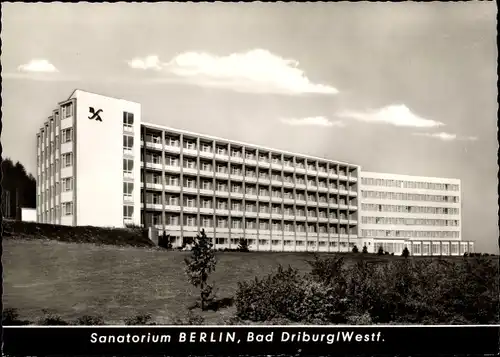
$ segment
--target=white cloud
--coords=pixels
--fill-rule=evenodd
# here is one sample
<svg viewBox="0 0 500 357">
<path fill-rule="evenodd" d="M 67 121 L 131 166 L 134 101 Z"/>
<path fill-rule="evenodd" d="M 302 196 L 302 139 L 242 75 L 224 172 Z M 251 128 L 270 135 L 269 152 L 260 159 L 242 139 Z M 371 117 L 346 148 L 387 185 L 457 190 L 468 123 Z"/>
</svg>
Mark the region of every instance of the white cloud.
<svg viewBox="0 0 500 357">
<path fill-rule="evenodd" d="M 299 63 L 295 60 L 282 58 L 266 50 L 256 49 L 242 53 L 236 53 L 226 56 L 218 56 L 204 52 L 187 52 L 179 54 L 166 63 L 161 63 L 158 56 L 152 55 L 145 58 L 136 58 L 129 62 L 129 66 L 136 69 L 149 69 L 162 70 L 165 75 L 170 75 L 179 80 L 202 86 L 218 87 L 232 89 L 237 91 L 286 94 L 322 94 L 331 95 L 339 93 L 337 89 L 329 85 L 313 83 L 308 79 L 303 71 L 298 68 Z"/>
<path fill-rule="evenodd" d="M 345 126 L 343 122 L 339 121 L 331 121 L 327 118 L 320 116 L 315 117 L 297 118 L 282 118 L 281 121 L 282 123 L 293 126 L 315 126 L 330 127 L 334 126 L 341 127 Z"/>
<path fill-rule="evenodd" d="M 135 58 L 130 61 L 128 61 L 128 63 L 131 68 L 138 69 L 146 70 L 148 69 L 161 70 L 162 66 L 158 56 L 154 55 L 150 55 L 143 58 Z"/>
<path fill-rule="evenodd" d="M 50 73 L 57 72 L 58 72 L 57 68 L 47 60 L 43 59 L 33 59 L 28 63 L 18 66 L 18 71 L 25 72 Z"/>
<path fill-rule="evenodd" d="M 441 126 L 445 124 L 440 122 L 423 118 L 411 112 L 409 108 L 404 105 L 390 105 L 379 109 L 364 111 L 350 111 L 348 110 L 337 113 L 339 117 L 349 118 L 366 122 L 379 123 L 383 123 L 398 126 L 424 128 Z"/>
<path fill-rule="evenodd" d="M 455 134 L 448 133 L 444 132 L 440 132 L 438 133 L 413 133 L 413 135 L 433 138 L 445 141 L 461 140 L 466 141 L 475 141 L 479 138 L 472 136 L 464 137 L 460 137 Z"/>
</svg>

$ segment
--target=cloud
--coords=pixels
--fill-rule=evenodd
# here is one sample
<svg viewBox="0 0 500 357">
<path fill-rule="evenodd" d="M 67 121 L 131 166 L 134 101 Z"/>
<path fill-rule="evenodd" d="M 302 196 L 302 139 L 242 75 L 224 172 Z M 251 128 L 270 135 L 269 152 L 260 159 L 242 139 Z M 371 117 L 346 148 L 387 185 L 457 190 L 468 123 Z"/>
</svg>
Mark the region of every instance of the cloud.
<svg viewBox="0 0 500 357">
<path fill-rule="evenodd" d="M 455 134 L 448 133 L 444 132 L 441 132 L 437 133 L 413 133 L 413 135 L 426 137 L 438 139 L 444 141 L 462 140 L 465 141 L 475 141 L 479 138 L 473 136 L 463 137 L 459 137 Z"/>
<path fill-rule="evenodd" d="M 337 113 L 338 117 L 348 118 L 366 122 L 377 123 L 383 123 L 398 126 L 409 127 L 426 128 L 442 126 L 445 124 L 443 123 L 428 119 L 423 118 L 411 112 L 409 108 L 404 105 L 390 105 L 379 109 L 364 111 L 350 111 L 348 110 Z"/>
<path fill-rule="evenodd" d="M 128 64 L 131 68 L 136 69 L 149 70 L 147 69 L 161 70 L 162 66 L 158 56 L 154 55 L 151 55 L 144 58 L 135 58 L 129 61 L 128 60 Z"/>
<path fill-rule="evenodd" d="M 57 68 L 47 60 L 43 59 L 33 59 L 28 63 L 18 66 L 18 71 L 23 72 L 48 73 L 51 73 L 58 72 Z"/>
<path fill-rule="evenodd" d="M 151 55 L 144 58 L 135 58 L 127 63 L 131 68 L 144 70 L 148 69 L 161 70 L 164 77 L 160 80 L 176 80 L 202 86 L 225 88 L 245 92 L 272 93 L 293 95 L 304 94 L 316 94 L 333 95 L 338 93 L 337 89 L 329 85 L 313 83 L 306 76 L 303 70 L 298 68 L 299 63 L 295 60 L 282 58 L 266 50 L 256 49 L 246 52 L 233 54 L 226 56 L 218 56 L 204 52 L 186 52 L 177 55 L 168 62 L 162 63 L 157 55 Z"/>
<path fill-rule="evenodd" d="M 346 125 L 343 122 L 339 121 L 331 121 L 327 118 L 320 116 L 315 117 L 297 118 L 282 118 L 281 121 L 282 123 L 293 126 L 314 126 L 331 127 L 333 126 L 342 127 Z"/>
</svg>

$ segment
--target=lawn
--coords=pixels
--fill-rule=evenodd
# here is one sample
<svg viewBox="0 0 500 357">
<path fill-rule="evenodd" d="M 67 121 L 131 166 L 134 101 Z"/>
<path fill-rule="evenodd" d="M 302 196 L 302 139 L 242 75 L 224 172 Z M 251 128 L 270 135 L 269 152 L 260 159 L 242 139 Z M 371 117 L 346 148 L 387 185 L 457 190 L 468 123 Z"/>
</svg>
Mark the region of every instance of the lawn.
<svg viewBox="0 0 500 357">
<path fill-rule="evenodd" d="M 101 315 L 108 324 L 123 324 L 124 319 L 140 314 L 151 314 L 157 323 L 168 324 L 179 318 L 185 318 L 188 309 L 195 301 L 196 290 L 188 284 L 184 271 L 184 259 L 189 252 L 167 251 L 151 248 L 101 246 L 90 244 L 66 243 L 50 240 L 28 240 L 11 238 L 3 241 L 4 295 L 4 307 L 17 309 L 21 319 L 35 321 L 44 316 L 43 310 L 60 316 L 66 320 L 73 320 L 83 315 Z M 232 297 L 236 291 L 238 282 L 264 276 L 275 270 L 279 264 L 293 267 L 305 272 L 311 269 L 305 260 L 313 258 L 311 253 L 251 253 L 217 252 L 217 268 L 212 277 L 216 284 L 218 298 Z M 221 324 L 235 312 L 234 306 L 217 311 L 197 312 L 205 318 L 205 323 Z M 358 258 L 380 260 L 403 258 L 397 257 L 355 254 L 348 254 L 348 263 Z M 457 257 L 448 259 L 462 259 Z"/>
<path fill-rule="evenodd" d="M 4 307 L 17 308 L 22 319 L 35 320 L 43 316 L 43 309 L 59 315 L 65 319 L 73 319 L 86 314 L 103 316 L 107 323 L 117 323 L 122 324 L 124 319 L 142 313 L 150 313 L 158 323 L 168 323 L 174 319 L 185 317 L 188 307 L 194 303 L 196 290 L 188 284 L 184 272 L 184 258 L 190 253 L 174 251 L 164 251 L 146 248 L 103 246 L 88 244 L 64 243 L 53 241 L 8 239 L 3 241 L 4 295 Z M 309 254 L 271 253 L 242 253 L 222 252 L 217 254 L 218 263 L 213 278 L 216 283 L 219 298 L 232 297 L 236 290 L 238 281 L 265 275 L 271 272 L 280 264 L 289 265 L 308 271 L 309 267 L 305 260 Z M 234 313 L 233 307 L 214 312 L 206 312 L 202 314 L 207 323 L 219 324 L 224 315 L 228 316 Z"/>
</svg>

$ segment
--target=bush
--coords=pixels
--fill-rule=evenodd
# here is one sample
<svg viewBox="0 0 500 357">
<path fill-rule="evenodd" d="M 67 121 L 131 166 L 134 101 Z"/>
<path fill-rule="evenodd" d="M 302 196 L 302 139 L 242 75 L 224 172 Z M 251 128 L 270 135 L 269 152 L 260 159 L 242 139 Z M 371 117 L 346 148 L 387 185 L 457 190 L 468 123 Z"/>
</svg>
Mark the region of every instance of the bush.
<svg viewBox="0 0 500 357">
<path fill-rule="evenodd" d="M 369 253 L 368 252 L 367 246 L 365 244 L 362 249 L 362 253 L 365 254 Z"/>
<path fill-rule="evenodd" d="M 480 257 L 459 260 L 439 259 L 406 259 L 383 261 L 371 261 L 361 260 L 346 268 L 342 258 L 332 257 L 321 259 L 317 257 L 308 263 L 313 267 L 311 273 L 302 275 L 292 268 L 284 269 L 280 267 L 276 273 L 269 275 L 262 280 L 240 283 L 236 295 L 237 317 L 244 321 L 267 322 L 279 319 L 285 319 L 291 322 L 329 324 L 347 323 L 354 324 L 498 324 L 500 314 L 498 261 L 490 258 Z"/>
<path fill-rule="evenodd" d="M 105 325 L 104 320 L 102 316 L 97 316 L 86 315 L 79 317 L 75 322 L 76 325 L 95 326 L 93 325 Z"/>
<path fill-rule="evenodd" d="M 407 247 L 405 247 L 402 252 L 402 256 L 406 258 L 408 258 L 410 254 L 410 253 Z"/>
<path fill-rule="evenodd" d="M 2 326 L 12 326 L 29 325 L 29 321 L 22 320 L 19 318 L 19 314 L 17 310 L 18 309 L 11 308 L 7 308 L 2 311 Z"/>
<path fill-rule="evenodd" d="M 359 250 L 357 246 L 355 244 L 352 250 L 353 253 L 359 253 Z"/>
<path fill-rule="evenodd" d="M 384 251 L 382 246 L 379 246 L 378 250 L 377 255 L 384 255 Z"/>
<path fill-rule="evenodd" d="M 138 314 L 138 315 L 128 318 L 125 319 L 125 325 L 130 326 L 138 326 L 151 325 L 155 325 L 155 323 L 151 322 L 152 318 L 151 314 Z"/>
<path fill-rule="evenodd" d="M 248 240 L 247 239 L 241 238 L 239 241 L 238 249 L 236 249 L 240 252 L 249 252 Z"/>
<path fill-rule="evenodd" d="M 47 326 L 55 326 L 66 325 L 70 325 L 67 321 L 63 320 L 59 315 L 48 313 L 45 317 L 41 318 L 38 322 L 38 325 Z"/>
<path fill-rule="evenodd" d="M 168 236 L 164 230 L 162 234 L 159 238 L 159 243 L 158 241 L 160 247 L 165 249 L 170 250 L 172 249 L 172 245 L 169 233 Z"/>
</svg>

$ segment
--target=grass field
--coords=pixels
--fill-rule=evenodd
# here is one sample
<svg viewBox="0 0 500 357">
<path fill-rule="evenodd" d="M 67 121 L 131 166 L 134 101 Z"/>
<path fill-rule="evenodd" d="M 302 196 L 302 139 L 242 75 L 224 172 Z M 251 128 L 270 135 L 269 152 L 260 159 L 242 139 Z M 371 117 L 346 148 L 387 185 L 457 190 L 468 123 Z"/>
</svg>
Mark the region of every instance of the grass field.
<svg viewBox="0 0 500 357">
<path fill-rule="evenodd" d="M 83 315 L 101 315 L 107 323 L 122 324 L 124 319 L 139 314 L 151 314 L 156 322 L 164 324 L 172 323 L 176 318 L 185 318 L 188 309 L 195 301 L 196 290 L 188 284 L 184 272 L 184 259 L 189 252 L 167 251 L 150 248 L 103 246 L 88 244 L 65 243 L 48 240 L 28 240 L 11 238 L 3 241 L 4 295 L 4 307 L 17 309 L 21 318 L 35 321 L 44 316 L 43 310 L 60 316 L 66 320 L 73 320 Z M 306 260 L 314 257 L 309 253 L 247 253 L 219 252 L 217 256 L 218 264 L 212 277 L 216 284 L 218 298 L 234 297 L 238 282 L 264 276 L 276 269 L 278 265 L 291 266 L 305 272 L 311 270 Z M 233 306 L 218 311 L 196 312 L 205 318 L 205 323 L 221 324 L 236 312 Z M 351 261 L 356 257 L 366 259 L 398 259 L 398 257 L 383 257 L 348 254 Z"/>
</svg>

